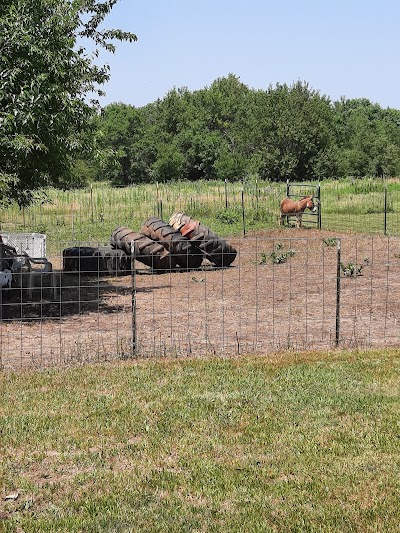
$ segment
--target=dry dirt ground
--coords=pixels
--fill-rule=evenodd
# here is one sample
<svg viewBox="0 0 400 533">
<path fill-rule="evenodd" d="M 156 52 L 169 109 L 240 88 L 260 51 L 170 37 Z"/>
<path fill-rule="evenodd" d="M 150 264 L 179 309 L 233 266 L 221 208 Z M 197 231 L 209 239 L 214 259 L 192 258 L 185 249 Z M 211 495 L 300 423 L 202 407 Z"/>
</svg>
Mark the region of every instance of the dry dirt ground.
<svg viewBox="0 0 400 533">
<path fill-rule="evenodd" d="M 78 363 L 131 356 L 133 349 L 138 356 L 180 355 L 185 356 L 257 354 L 272 353 L 287 349 L 326 350 L 336 346 L 364 348 L 371 347 L 400 346 L 400 241 L 399 237 L 362 236 L 294 228 L 262 232 L 226 240 L 237 249 L 237 256 L 230 268 L 218 269 L 205 262 L 199 270 L 154 273 L 137 261 L 134 276 L 100 277 L 61 273 L 61 258 L 51 257 L 61 289 L 55 299 L 46 287 L 48 280 L 43 276 L 42 287 L 35 288 L 33 300 L 29 300 L 25 291 L 15 290 L 3 297 L 0 337 L 0 365 L 4 369 Z M 334 236 L 341 239 L 340 259 L 344 267 L 358 267 L 361 275 L 350 275 L 342 270 L 339 282 L 337 277 L 338 251 Z"/>
</svg>

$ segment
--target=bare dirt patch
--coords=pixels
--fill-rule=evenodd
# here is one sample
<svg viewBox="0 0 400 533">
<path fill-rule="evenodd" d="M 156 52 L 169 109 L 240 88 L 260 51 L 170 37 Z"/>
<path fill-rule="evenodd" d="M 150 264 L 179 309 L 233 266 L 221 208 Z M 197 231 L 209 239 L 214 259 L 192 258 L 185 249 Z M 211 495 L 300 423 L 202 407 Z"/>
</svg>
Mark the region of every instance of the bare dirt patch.
<svg viewBox="0 0 400 533">
<path fill-rule="evenodd" d="M 400 241 L 399 237 L 362 236 L 303 229 L 285 229 L 252 234 L 243 238 L 226 239 L 238 250 L 237 258 L 230 267 L 221 270 L 204 263 L 199 270 L 154 273 L 138 262 L 135 277 L 136 314 L 132 313 L 132 277 L 91 277 L 60 273 L 61 288 L 55 301 L 46 288 L 35 290 L 35 301 L 29 302 L 25 294 L 12 295 L 2 306 L 1 339 L 1 364 L 4 369 L 105 360 L 130 356 L 133 345 L 140 356 L 181 355 L 190 356 L 274 353 L 284 349 L 326 350 L 334 347 L 339 339 L 339 346 L 360 348 L 394 346 L 400 345 Z M 348 276 L 343 271 L 340 280 L 340 302 L 337 301 L 337 248 L 333 237 L 341 237 L 341 260 L 344 266 L 351 264 L 362 267 L 360 275 Z M 281 262 L 273 262 L 272 253 L 275 259 L 289 250 L 293 253 Z M 53 257 L 52 261 L 56 268 L 61 266 L 60 259 Z M 133 342 L 133 323 L 136 324 L 136 337 Z"/>
</svg>

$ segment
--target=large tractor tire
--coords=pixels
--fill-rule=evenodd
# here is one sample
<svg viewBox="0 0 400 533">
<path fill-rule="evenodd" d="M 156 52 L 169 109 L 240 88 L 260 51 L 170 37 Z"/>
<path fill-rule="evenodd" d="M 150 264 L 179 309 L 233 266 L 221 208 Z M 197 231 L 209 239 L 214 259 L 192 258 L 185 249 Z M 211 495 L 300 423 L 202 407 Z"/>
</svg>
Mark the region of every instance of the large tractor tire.
<svg viewBox="0 0 400 533">
<path fill-rule="evenodd" d="M 224 267 L 229 266 L 235 260 L 237 253 L 236 249 L 230 245 L 223 239 L 209 229 L 208 227 L 193 219 L 181 212 L 178 212 L 173 214 L 169 220 L 169 224 L 192 242 L 196 244 L 203 253 L 206 258 L 217 267 Z"/>
<path fill-rule="evenodd" d="M 111 236 L 110 243 L 112 247 L 123 250 L 129 255 L 131 255 L 132 246 L 134 249 L 135 259 L 157 271 L 166 271 L 177 268 L 176 260 L 163 245 L 153 240 L 139 232 L 135 232 L 126 227 L 120 226 L 113 231 Z"/>
<path fill-rule="evenodd" d="M 203 260 L 203 253 L 198 247 L 170 225 L 157 217 L 151 217 L 143 225 L 140 232 L 153 240 L 163 245 L 169 252 L 180 267 L 187 269 L 192 269 L 199 268 Z"/>
<path fill-rule="evenodd" d="M 99 276 L 103 275 L 125 275 L 129 274 L 131 267 L 130 256 L 124 250 L 118 249 L 114 249 L 109 246 L 94 247 L 88 246 L 78 246 L 63 249 L 63 272 L 79 272 L 88 275 L 95 275 Z"/>
</svg>

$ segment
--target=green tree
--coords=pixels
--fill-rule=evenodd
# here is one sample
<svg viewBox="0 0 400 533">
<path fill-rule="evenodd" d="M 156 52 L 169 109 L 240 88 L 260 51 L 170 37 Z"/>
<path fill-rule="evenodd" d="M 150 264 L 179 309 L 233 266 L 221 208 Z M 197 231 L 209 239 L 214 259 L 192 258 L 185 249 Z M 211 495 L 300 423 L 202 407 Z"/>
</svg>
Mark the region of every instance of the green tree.
<svg viewBox="0 0 400 533">
<path fill-rule="evenodd" d="M 250 89 L 231 73 L 227 78 L 218 78 L 209 87 L 193 92 L 184 89 L 173 89 L 162 99 L 137 110 L 124 104 L 114 104 L 104 109 L 99 119 L 96 137 L 112 163 L 112 157 L 119 153 L 118 166 L 103 166 L 101 172 L 104 177 L 121 183 L 161 181 L 176 179 L 241 179 L 253 175 L 275 180 L 291 179 L 296 181 L 353 175 L 398 175 L 400 171 L 400 111 L 393 109 L 383 109 L 365 99 L 334 102 L 310 88 L 306 82 L 298 82 L 290 86 L 278 84 L 263 91 Z"/>
<path fill-rule="evenodd" d="M 108 163 L 100 165 L 99 174 L 102 179 L 109 180 L 116 184 L 128 184 L 134 182 L 137 176 L 135 176 L 132 146 L 143 136 L 144 132 L 142 121 L 143 114 L 133 106 L 120 103 L 113 103 L 103 108 L 100 115 L 95 118 L 96 128 L 95 136 L 97 148 L 94 154 L 96 161 L 102 163 Z"/>
<path fill-rule="evenodd" d="M 194 94 L 194 109 L 197 120 L 192 122 L 197 126 L 204 138 L 201 143 L 196 144 L 203 149 L 198 153 L 203 163 L 204 177 L 235 180 L 242 179 L 248 171 L 250 158 L 254 149 L 248 141 L 248 136 L 252 126 L 252 93 L 248 87 L 241 82 L 239 78 L 232 74 L 225 78 L 219 78 L 213 82 L 211 86 Z"/>
<path fill-rule="evenodd" d="M 95 113 L 96 96 L 102 94 L 101 87 L 110 77 L 108 65 L 98 66 L 93 58 L 100 48 L 115 52 L 114 40 L 135 42 L 136 35 L 118 30 L 102 30 L 100 26 L 118 0 L 2 0 L 0 6 L 0 182 L 3 202 L 15 200 L 22 206 L 31 202 L 35 191 L 49 185 L 67 187 L 73 178 L 72 168 L 75 155 L 91 148 L 88 141 L 91 137 L 83 134 L 90 126 L 90 119 Z M 82 38 L 94 42 L 95 54 L 88 54 L 82 44 Z M 95 97 L 91 101 L 86 98 L 91 94 Z"/>
<path fill-rule="evenodd" d="M 391 109 L 382 109 L 378 104 L 374 104 L 365 98 L 348 100 L 344 98 L 335 103 L 337 131 L 336 137 L 339 150 L 339 156 L 340 174 L 358 177 L 380 175 L 397 175 L 400 171 L 400 133 L 399 129 L 400 121 L 400 111 Z"/>
<path fill-rule="evenodd" d="M 180 150 L 172 143 L 167 144 L 163 144 L 158 147 L 158 152 L 156 161 L 152 164 L 152 179 L 161 182 L 170 181 L 181 177 L 183 173 L 184 163 L 184 158 Z"/>
<path fill-rule="evenodd" d="M 327 159 L 328 149 L 334 139 L 333 125 L 334 121 L 333 110 L 329 99 L 309 87 L 307 83 L 298 82 L 291 86 L 278 84 L 274 87 L 269 87 L 265 94 L 259 96 L 259 105 L 261 126 L 260 131 L 261 138 L 258 143 L 263 153 L 264 168 L 263 173 L 265 177 L 278 180 L 294 179 L 298 181 L 315 178 L 326 177 L 317 174 L 317 167 L 320 174 L 324 168 L 323 160 Z"/>
</svg>

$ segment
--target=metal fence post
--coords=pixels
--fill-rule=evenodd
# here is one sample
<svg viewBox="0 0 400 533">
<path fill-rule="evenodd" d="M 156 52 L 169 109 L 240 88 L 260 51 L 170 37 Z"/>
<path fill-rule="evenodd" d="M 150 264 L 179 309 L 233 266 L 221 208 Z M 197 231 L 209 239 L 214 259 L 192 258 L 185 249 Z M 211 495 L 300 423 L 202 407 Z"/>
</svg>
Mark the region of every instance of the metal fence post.
<svg viewBox="0 0 400 533">
<path fill-rule="evenodd" d="M 131 346 L 132 356 L 137 356 L 137 322 L 136 317 L 137 310 L 136 297 L 136 281 L 135 258 L 135 247 L 134 242 L 131 242 L 131 310 L 132 316 L 131 331 L 132 335 Z"/>
<path fill-rule="evenodd" d="M 337 265 L 336 288 L 336 311 L 335 334 L 335 345 L 338 346 L 340 341 L 340 303 L 341 281 L 341 239 L 337 239 Z"/>
<path fill-rule="evenodd" d="M 321 229 L 322 225 L 321 206 L 321 190 L 320 183 L 319 183 L 317 188 L 318 202 L 318 229 Z"/>
<path fill-rule="evenodd" d="M 256 202 L 256 214 L 258 220 L 259 212 L 259 191 L 258 184 L 258 180 L 256 177 L 255 184 Z"/>
<path fill-rule="evenodd" d="M 386 237 L 387 233 L 387 184 L 385 184 L 384 193 L 384 234 Z"/>
<path fill-rule="evenodd" d="M 91 219 L 92 225 L 94 222 L 94 214 L 93 197 L 93 185 L 91 182 L 90 187 L 90 197 L 91 215 Z"/>
<path fill-rule="evenodd" d="M 245 215 L 244 198 L 244 187 L 242 187 L 241 194 L 242 212 L 243 231 L 243 235 L 244 237 L 246 233 L 245 220 Z"/>
</svg>

